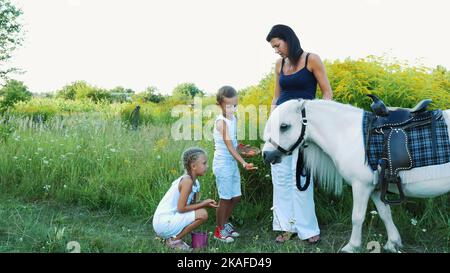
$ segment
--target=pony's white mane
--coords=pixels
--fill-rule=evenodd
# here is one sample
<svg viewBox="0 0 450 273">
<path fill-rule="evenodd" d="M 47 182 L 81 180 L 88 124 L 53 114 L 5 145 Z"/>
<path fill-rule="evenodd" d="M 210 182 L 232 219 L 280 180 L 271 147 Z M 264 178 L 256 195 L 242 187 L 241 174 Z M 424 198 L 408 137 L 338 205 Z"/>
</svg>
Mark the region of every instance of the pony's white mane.
<svg viewBox="0 0 450 273">
<path fill-rule="evenodd" d="M 343 184 L 343 179 L 331 158 L 318 146 L 312 142 L 307 142 L 308 147 L 303 149 L 303 156 L 306 167 L 311 170 L 311 172 L 318 180 L 320 187 L 324 189 L 328 192 L 338 195 L 342 194 Z"/>
<path fill-rule="evenodd" d="M 317 177 L 320 187 L 326 191 L 334 194 L 335 195 L 341 195 L 343 188 L 343 178 L 337 169 L 331 157 L 326 153 L 317 145 L 313 142 L 307 140 L 308 147 L 304 149 L 303 156 L 306 167 L 310 169 L 314 177 Z M 305 107 L 314 107 L 319 109 L 323 107 L 336 109 L 336 111 L 354 111 L 359 112 L 363 110 L 348 104 L 344 104 L 328 100 L 314 100 L 306 102 Z"/>
</svg>

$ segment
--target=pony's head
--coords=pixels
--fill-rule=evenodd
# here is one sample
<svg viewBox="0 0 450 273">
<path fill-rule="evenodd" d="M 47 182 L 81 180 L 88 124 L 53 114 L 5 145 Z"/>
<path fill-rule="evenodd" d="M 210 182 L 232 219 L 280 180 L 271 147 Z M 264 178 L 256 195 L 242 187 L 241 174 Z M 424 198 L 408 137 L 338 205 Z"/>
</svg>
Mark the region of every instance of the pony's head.
<svg viewBox="0 0 450 273">
<path fill-rule="evenodd" d="M 275 164 L 280 162 L 283 156 L 292 154 L 296 150 L 305 142 L 306 119 L 305 118 L 305 100 L 300 99 L 298 100 L 290 100 L 277 107 L 271 114 L 266 124 L 264 132 L 264 140 L 265 142 L 262 153 L 265 163 L 270 163 Z"/>
</svg>

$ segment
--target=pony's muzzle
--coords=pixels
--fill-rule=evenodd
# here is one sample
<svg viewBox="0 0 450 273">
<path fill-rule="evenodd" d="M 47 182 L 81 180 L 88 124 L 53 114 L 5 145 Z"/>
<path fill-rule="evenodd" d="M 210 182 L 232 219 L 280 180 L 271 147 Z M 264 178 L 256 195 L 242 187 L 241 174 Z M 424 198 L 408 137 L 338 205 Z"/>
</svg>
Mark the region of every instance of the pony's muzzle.
<svg viewBox="0 0 450 273">
<path fill-rule="evenodd" d="M 281 162 L 282 158 L 282 154 L 278 150 L 275 150 L 271 151 L 264 151 L 263 154 L 263 159 L 266 164 L 276 164 Z"/>
</svg>

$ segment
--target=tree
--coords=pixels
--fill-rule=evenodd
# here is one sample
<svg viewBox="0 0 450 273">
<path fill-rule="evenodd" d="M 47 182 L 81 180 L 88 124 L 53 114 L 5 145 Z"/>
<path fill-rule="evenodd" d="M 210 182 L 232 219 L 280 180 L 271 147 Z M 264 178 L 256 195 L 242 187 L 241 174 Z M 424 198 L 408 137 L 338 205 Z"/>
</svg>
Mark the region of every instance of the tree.
<svg viewBox="0 0 450 273">
<path fill-rule="evenodd" d="M 82 90 L 90 89 L 91 88 L 86 82 L 82 81 L 77 81 L 65 86 L 61 89 L 61 90 L 57 92 L 57 97 L 66 99 L 75 100 L 79 94 L 85 93 L 87 92 Z"/>
<path fill-rule="evenodd" d="M 129 88 L 125 88 L 121 86 L 118 86 L 114 88 L 109 90 L 109 92 L 114 93 L 112 94 L 117 93 L 132 94 L 136 93 L 131 89 Z"/>
<path fill-rule="evenodd" d="M 68 99 L 73 100 L 79 100 L 88 99 L 94 102 L 106 101 L 110 102 L 112 101 L 112 97 L 111 93 L 104 89 L 94 87 L 90 85 L 84 81 L 77 81 L 63 87 L 62 90 L 58 91 L 56 96 L 60 98 Z"/>
<path fill-rule="evenodd" d="M 16 7 L 8 0 L 0 0 L 0 80 L 6 80 L 9 73 L 14 72 L 19 70 L 15 68 L 10 68 L 4 67 L 5 63 L 11 58 L 11 53 L 19 46 L 20 46 L 23 40 L 22 31 L 22 26 L 18 19 L 23 13 L 20 9 Z"/>
<path fill-rule="evenodd" d="M 111 96 L 111 100 L 115 102 L 121 102 L 131 101 L 131 96 L 135 93 L 132 89 L 128 88 L 125 88 L 121 86 L 118 86 L 114 88 L 109 90 L 110 96 Z"/>
<path fill-rule="evenodd" d="M 32 94 L 24 84 L 23 82 L 15 80 L 8 80 L 5 85 L 0 91 L 0 97 L 3 97 L 0 101 L 0 113 L 5 111 L 16 103 L 20 101 L 26 101 L 31 99 Z"/>
<path fill-rule="evenodd" d="M 173 91 L 173 96 L 176 97 L 186 97 L 193 98 L 196 96 L 204 96 L 204 92 L 197 87 L 192 83 L 183 83 L 176 86 Z"/>
<path fill-rule="evenodd" d="M 159 103 L 165 100 L 165 97 L 159 92 L 157 88 L 153 86 L 150 86 L 146 88 L 146 90 L 141 93 L 137 94 L 136 97 L 139 101 L 140 98 L 143 102 L 150 102 Z"/>
</svg>

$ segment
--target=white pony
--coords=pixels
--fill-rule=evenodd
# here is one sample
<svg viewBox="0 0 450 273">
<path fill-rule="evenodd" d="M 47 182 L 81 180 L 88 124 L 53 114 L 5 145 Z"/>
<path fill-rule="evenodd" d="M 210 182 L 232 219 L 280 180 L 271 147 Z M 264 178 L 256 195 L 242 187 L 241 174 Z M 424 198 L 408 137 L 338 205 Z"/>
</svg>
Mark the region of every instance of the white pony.
<svg viewBox="0 0 450 273">
<path fill-rule="evenodd" d="M 321 186 L 338 194 L 342 191 L 343 179 L 352 187 L 353 200 L 352 223 L 352 231 L 350 241 L 342 248 L 342 252 L 355 252 L 361 245 L 361 234 L 369 197 L 373 200 L 380 216 L 386 226 L 388 239 L 384 249 L 396 253 L 402 246 L 401 237 L 393 221 L 389 205 L 385 205 L 380 199 L 380 191 L 375 189 L 375 173 L 365 161 L 365 154 L 362 125 L 363 110 L 352 106 L 331 101 L 319 100 L 304 100 L 300 99 L 286 102 L 276 108 L 271 114 L 267 122 L 264 133 L 264 142 L 263 155 L 265 163 L 278 164 L 286 151 L 297 152 L 300 147 L 305 147 L 303 152 L 306 165 L 318 179 Z M 406 196 L 425 198 L 445 194 L 450 191 L 450 162 L 445 164 L 421 167 L 399 172 L 403 185 L 403 190 Z M 443 114 L 450 132 L 450 110 L 444 110 Z"/>
</svg>

